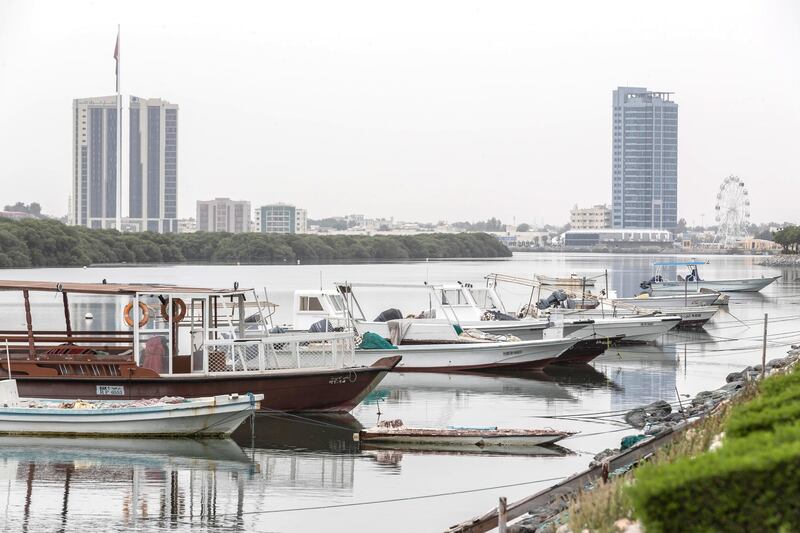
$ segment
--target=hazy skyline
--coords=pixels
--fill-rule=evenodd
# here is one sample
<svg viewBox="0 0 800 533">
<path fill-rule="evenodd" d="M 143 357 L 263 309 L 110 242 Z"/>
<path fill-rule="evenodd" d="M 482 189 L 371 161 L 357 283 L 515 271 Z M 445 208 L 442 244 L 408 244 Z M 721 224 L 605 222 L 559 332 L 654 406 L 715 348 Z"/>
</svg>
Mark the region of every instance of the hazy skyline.
<svg viewBox="0 0 800 533">
<path fill-rule="evenodd" d="M 39 201 L 46 213 L 65 215 L 71 185 L 72 99 L 114 94 L 114 47 L 117 23 L 122 24 L 123 129 L 128 129 L 127 96 L 159 97 L 180 105 L 178 164 L 179 217 L 195 216 L 195 201 L 225 196 L 257 205 L 281 201 L 307 208 L 311 218 L 353 213 L 425 221 L 500 218 L 504 221 L 566 223 L 572 205 L 611 204 L 611 93 L 620 84 L 674 92 L 679 107 L 678 162 L 678 215 L 691 223 L 712 223 L 716 190 L 726 175 L 737 174 L 750 189 L 752 221 L 798 221 L 796 199 L 800 193 L 800 52 L 800 4 L 794 1 L 639 4 L 616 2 L 539 3 L 409 2 L 398 4 L 371 2 L 216 3 L 178 2 L 31 2 L 0 0 L 0 202 Z M 126 158 L 123 206 L 127 206 L 127 143 Z"/>
</svg>

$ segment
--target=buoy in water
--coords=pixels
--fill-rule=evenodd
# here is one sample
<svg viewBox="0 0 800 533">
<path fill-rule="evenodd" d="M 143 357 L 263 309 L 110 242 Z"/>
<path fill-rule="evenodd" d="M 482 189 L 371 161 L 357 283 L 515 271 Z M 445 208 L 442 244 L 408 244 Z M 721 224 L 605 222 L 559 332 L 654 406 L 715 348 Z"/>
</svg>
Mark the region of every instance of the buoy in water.
<svg viewBox="0 0 800 533">
<path fill-rule="evenodd" d="M 84 319 L 87 320 L 91 320 L 94 318 L 92 313 L 91 312 L 87 312 L 86 314 L 85 312 Z"/>
</svg>

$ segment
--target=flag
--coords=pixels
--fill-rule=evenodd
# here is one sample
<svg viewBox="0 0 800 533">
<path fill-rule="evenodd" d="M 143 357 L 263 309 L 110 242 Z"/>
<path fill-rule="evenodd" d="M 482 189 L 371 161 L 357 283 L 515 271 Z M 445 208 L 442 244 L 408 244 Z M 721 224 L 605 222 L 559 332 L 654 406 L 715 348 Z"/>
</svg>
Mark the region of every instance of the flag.
<svg viewBox="0 0 800 533">
<path fill-rule="evenodd" d="M 118 27 L 118 33 L 115 47 L 113 56 L 115 60 L 116 89 L 117 92 L 119 92 L 119 72 L 120 50 L 120 33 Z"/>
</svg>

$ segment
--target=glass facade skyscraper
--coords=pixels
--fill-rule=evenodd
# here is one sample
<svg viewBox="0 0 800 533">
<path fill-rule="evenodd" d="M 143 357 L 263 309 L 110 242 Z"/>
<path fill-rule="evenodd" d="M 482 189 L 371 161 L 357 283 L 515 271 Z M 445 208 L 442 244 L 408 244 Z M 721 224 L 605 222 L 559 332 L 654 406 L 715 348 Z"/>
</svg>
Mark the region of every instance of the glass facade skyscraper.
<svg viewBox="0 0 800 533">
<path fill-rule="evenodd" d="M 97 229 L 116 227 L 117 203 L 117 153 L 118 117 L 116 96 L 73 99 L 73 183 L 70 206 L 69 220 L 71 224 L 84 226 Z"/>
<path fill-rule="evenodd" d="M 672 99 L 672 93 L 650 91 L 645 88 L 633 87 L 620 87 L 613 92 L 612 204 L 614 228 L 650 228 L 673 230 L 677 225 L 677 124 L 678 106 Z"/>
<path fill-rule="evenodd" d="M 161 233 L 177 232 L 177 148 L 178 106 L 160 99 L 147 99 L 131 96 L 130 102 L 129 218 L 131 223 L 136 223 L 141 231 L 149 231 Z"/>
</svg>

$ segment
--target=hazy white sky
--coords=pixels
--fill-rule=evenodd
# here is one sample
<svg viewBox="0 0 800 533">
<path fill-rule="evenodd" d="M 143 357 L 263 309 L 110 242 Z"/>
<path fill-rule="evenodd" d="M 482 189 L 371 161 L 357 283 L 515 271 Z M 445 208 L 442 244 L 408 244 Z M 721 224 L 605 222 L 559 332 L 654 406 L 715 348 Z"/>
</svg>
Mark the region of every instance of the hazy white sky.
<svg viewBox="0 0 800 533">
<path fill-rule="evenodd" d="M 122 24 L 122 88 L 125 95 L 160 97 L 179 104 L 179 217 L 195 216 L 195 201 L 223 195 L 256 204 L 284 201 L 308 208 L 310 218 L 352 213 L 417 220 L 475 220 L 496 216 L 507 222 L 566 222 L 572 204 L 610 203 L 611 92 L 618 85 L 645 86 L 653 90 L 674 91 L 679 107 L 679 217 L 711 223 L 718 184 L 729 173 L 742 177 L 750 191 L 753 221 L 800 220 L 800 3 L 796 1 L 623 2 L 323 1 L 260 2 L 36 1 L 0 0 L 0 203 L 40 201 L 47 213 L 66 214 L 71 181 L 71 99 L 114 93 L 113 52 L 117 23 Z"/>
</svg>

